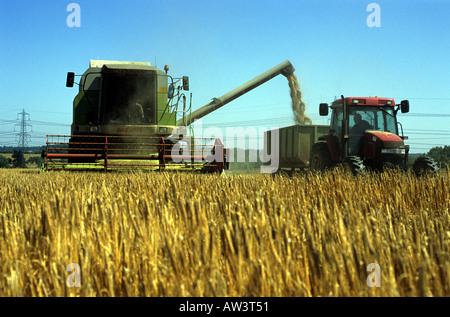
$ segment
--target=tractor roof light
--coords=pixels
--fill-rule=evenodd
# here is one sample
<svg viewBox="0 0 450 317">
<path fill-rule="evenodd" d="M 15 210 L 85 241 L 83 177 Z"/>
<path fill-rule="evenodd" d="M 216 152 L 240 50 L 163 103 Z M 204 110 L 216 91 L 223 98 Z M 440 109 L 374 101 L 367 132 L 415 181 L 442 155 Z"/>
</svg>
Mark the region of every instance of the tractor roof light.
<svg viewBox="0 0 450 317">
<path fill-rule="evenodd" d="M 358 104 L 359 102 L 359 100 L 357 99 L 353 99 L 352 103 L 354 104 Z"/>
<path fill-rule="evenodd" d="M 391 105 L 392 103 L 392 101 L 391 100 L 387 100 L 386 103 L 387 105 Z"/>
</svg>

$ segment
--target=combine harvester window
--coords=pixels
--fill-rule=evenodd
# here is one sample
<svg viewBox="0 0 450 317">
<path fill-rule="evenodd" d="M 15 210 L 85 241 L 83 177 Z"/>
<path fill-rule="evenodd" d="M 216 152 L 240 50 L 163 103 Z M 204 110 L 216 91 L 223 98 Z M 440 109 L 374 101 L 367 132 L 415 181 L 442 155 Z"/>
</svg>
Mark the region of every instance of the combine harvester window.
<svg viewBox="0 0 450 317">
<path fill-rule="evenodd" d="M 154 103 L 154 96 L 156 89 L 155 76 L 147 75 L 138 75 L 120 76 L 109 74 L 103 78 L 103 85 L 105 93 L 102 101 L 103 107 L 103 122 L 109 124 L 156 124 L 156 115 L 153 109 L 157 106 Z"/>
</svg>

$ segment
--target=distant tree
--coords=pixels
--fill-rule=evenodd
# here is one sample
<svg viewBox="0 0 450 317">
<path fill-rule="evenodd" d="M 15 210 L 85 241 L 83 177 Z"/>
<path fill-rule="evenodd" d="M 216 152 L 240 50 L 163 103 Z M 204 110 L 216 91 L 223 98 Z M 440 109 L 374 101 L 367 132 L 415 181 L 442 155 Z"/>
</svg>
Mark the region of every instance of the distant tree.
<svg viewBox="0 0 450 317">
<path fill-rule="evenodd" d="M 9 159 L 2 155 L 0 155 L 0 168 L 9 168 L 11 167 L 10 163 L 10 159 Z"/>
<path fill-rule="evenodd" d="M 429 156 L 434 159 L 437 163 L 443 165 L 441 166 L 445 166 L 446 164 L 450 166 L 450 146 L 446 146 L 442 147 L 432 147 L 428 153 L 428 157 Z"/>
<path fill-rule="evenodd" d="M 12 163 L 14 168 L 26 168 L 25 158 L 23 152 L 20 150 L 14 150 L 12 157 Z"/>
<path fill-rule="evenodd" d="M 28 164 L 36 164 L 38 168 L 39 167 L 41 166 L 41 161 L 42 161 L 41 157 L 37 156 L 31 156 L 27 161 Z"/>
</svg>

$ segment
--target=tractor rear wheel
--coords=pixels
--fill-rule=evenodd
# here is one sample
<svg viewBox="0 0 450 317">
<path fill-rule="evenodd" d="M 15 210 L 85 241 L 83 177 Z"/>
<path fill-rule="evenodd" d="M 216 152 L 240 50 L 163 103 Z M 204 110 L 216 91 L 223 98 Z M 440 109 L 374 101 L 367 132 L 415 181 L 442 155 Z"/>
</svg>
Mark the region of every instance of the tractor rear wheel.
<svg viewBox="0 0 450 317">
<path fill-rule="evenodd" d="M 329 168 L 332 167 L 333 163 L 331 157 L 327 144 L 324 142 L 315 143 L 311 151 L 310 164 L 311 170 L 317 171 L 321 171 Z"/>
<path fill-rule="evenodd" d="M 438 172 L 438 168 L 437 164 L 432 158 L 428 157 L 418 157 L 415 161 L 412 168 L 416 176 L 424 176 L 428 174 L 433 175 L 437 173 Z"/>
<path fill-rule="evenodd" d="M 342 164 L 344 168 L 344 170 L 349 171 L 354 175 L 358 175 L 365 174 L 366 169 L 362 159 L 358 156 L 349 156 L 344 160 Z"/>
</svg>

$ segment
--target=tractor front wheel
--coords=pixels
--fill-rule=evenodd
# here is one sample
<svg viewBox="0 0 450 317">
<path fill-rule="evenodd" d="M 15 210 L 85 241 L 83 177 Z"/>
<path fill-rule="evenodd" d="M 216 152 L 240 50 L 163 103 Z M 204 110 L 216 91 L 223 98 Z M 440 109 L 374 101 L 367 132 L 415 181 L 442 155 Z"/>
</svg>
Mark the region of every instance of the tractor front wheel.
<svg viewBox="0 0 450 317">
<path fill-rule="evenodd" d="M 353 175 L 358 175 L 365 174 L 366 169 L 362 159 L 360 157 L 356 156 L 349 156 L 342 163 L 344 170 L 350 171 Z"/>
<path fill-rule="evenodd" d="M 428 174 L 433 175 L 437 173 L 438 172 L 438 168 L 437 164 L 432 158 L 428 157 L 418 157 L 415 161 L 412 168 L 416 176 L 424 176 Z"/>
</svg>

